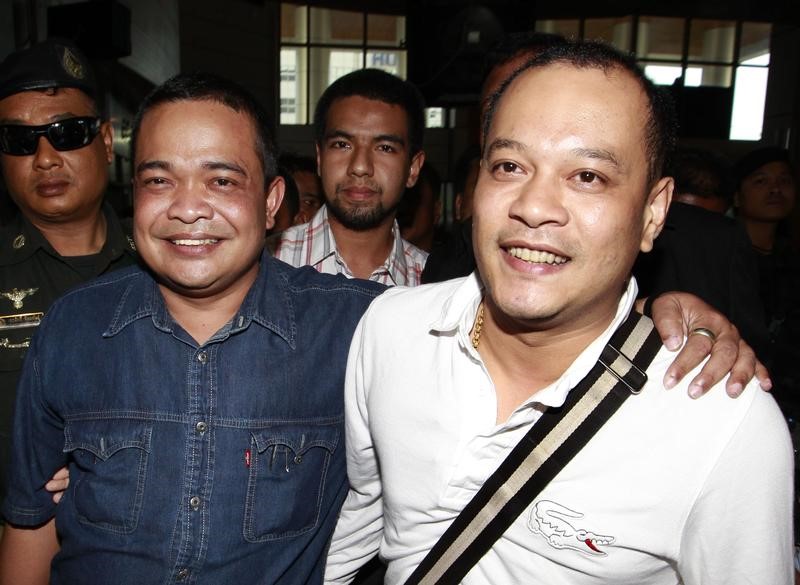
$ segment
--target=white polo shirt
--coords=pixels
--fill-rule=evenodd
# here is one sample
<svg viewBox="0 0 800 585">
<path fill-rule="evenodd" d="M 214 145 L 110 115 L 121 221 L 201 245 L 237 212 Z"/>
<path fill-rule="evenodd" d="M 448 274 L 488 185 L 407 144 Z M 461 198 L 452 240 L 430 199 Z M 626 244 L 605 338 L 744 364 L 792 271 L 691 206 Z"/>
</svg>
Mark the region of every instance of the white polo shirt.
<svg viewBox="0 0 800 585">
<path fill-rule="evenodd" d="M 785 422 L 772 397 L 751 383 L 739 399 L 729 399 L 721 385 L 696 402 L 687 396 L 687 381 L 667 392 L 661 381 L 675 355 L 662 348 L 648 371 L 648 382 L 640 395 L 630 397 L 612 418 L 546 488 L 463 580 L 464 584 L 637 584 L 792 584 L 792 448 Z M 386 584 L 402 584 L 492 472 L 548 406 L 561 406 L 568 392 L 592 367 L 606 342 L 628 312 L 637 294 L 633 280 L 622 298 L 616 318 L 604 334 L 592 343 L 556 382 L 538 392 L 498 426 L 494 385 L 468 338 L 483 291 L 475 274 L 469 278 L 410 289 L 390 289 L 370 305 L 353 339 L 346 378 L 346 413 L 348 472 L 351 486 L 331 546 L 325 582 L 348 583 L 358 568 L 378 551 L 388 565 Z"/>
</svg>

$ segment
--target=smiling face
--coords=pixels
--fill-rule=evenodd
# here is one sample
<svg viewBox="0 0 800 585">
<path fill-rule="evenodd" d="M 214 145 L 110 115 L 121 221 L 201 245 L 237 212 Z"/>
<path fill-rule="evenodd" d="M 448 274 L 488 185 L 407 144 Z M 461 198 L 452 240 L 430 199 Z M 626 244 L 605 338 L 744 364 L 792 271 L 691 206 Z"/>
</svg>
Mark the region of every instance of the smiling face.
<svg viewBox="0 0 800 585">
<path fill-rule="evenodd" d="M 165 294 L 174 293 L 185 297 L 206 298 L 231 294 L 246 295 L 256 276 L 266 228 L 272 227 L 274 215 L 283 195 L 283 179 L 277 178 L 266 187 L 262 163 L 256 150 L 256 134 L 252 118 L 215 101 L 201 100 L 160 104 L 150 109 L 142 119 L 135 155 L 134 234 L 138 251 L 145 262 L 159 277 Z"/>
<path fill-rule="evenodd" d="M 400 106 L 358 96 L 352 96 L 335 100 L 327 113 L 325 133 L 321 143 L 317 145 L 317 160 L 326 200 L 331 215 L 344 226 L 353 230 L 371 229 L 393 221 L 396 209 L 406 188 L 414 185 L 425 156 L 421 151 L 411 157 L 408 133 L 408 116 Z"/>
<path fill-rule="evenodd" d="M 477 264 L 487 291 L 487 301 L 516 328 L 529 331 L 559 327 L 605 327 L 613 316 L 638 250 L 648 251 L 662 224 L 672 190 L 672 179 L 665 178 L 648 187 L 644 129 L 648 115 L 646 95 L 631 74 L 615 68 L 607 72 L 591 68 L 578 69 L 568 64 L 554 64 L 529 70 L 516 79 L 502 97 L 487 138 L 486 148 L 475 193 L 474 236 Z"/>
<path fill-rule="evenodd" d="M 101 125 L 100 133 L 87 146 L 69 151 L 57 151 L 45 137 L 40 137 L 36 153 L 25 156 L 0 155 L 3 176 L 11 196 L 24 215 L 34 222 L 62 223 L 87 219 L 99 211 L 108 181 L 108 166 L 112 159 L 112 130 L 109 122 Z M 96 115 L 91 99 L 79 89 L 60 88 L 55 90 L 19 92 L 0 100 L 0 123 L 38 126 L 69 118 Z"/>
<path fill-rule="evenodd" d="M 763 165 L 744 178 L 736 194 L 737 214 L 746 221 L 765 223 L 776 223 L 788 217 L 793 208 L 796 196 L 794 179 L 791 169 L 785 161 L 774 161 Z"/>
</svg>

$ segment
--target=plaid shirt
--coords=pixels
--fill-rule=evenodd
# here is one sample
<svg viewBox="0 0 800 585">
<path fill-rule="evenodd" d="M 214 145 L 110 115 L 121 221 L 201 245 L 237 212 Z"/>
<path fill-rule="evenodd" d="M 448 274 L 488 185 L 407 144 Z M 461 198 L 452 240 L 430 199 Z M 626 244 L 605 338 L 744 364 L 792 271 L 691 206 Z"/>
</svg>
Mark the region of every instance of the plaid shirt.
<svg viewBox="0 0 800 585">
<path fill-rule="evenodd" d="M 309 223 L 291 227 L 283 232 L 275 256 L 286 263 L 297 267 L 307 265 L 313 266 L 319 272 L 333 274 L 343 274 L 349 278 L 355 278 L 337 250 L 333 232 L 330 227 L 326 206 L 322 206 Z M 420 284 L 421 273 L 424 267 L 428 254 L 410 243 L 401 238 L 396 220 L 392 229 L 394 244 L 391 252 L 383 265 L 373 271 L 368 279 L 390 286 L 398 285 L 413 286 Z"/>
</svg>

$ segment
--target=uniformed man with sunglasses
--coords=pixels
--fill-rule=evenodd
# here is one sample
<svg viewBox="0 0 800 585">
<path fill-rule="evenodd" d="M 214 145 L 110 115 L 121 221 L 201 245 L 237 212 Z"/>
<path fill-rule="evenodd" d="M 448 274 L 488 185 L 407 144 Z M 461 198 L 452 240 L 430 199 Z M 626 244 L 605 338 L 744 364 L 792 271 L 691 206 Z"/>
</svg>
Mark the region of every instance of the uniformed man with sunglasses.
<svg viewBox="0 0 800 585">
<path fill-rule="evenodd" d="M 101 117 L 96 99 L 96 85 L 88 62 L 76 47 L 67 42 L 49 40 L 9 55 L 0 65 L 0 167 L 7 190 L 18 211 L 10 223 L 0 230 L 0 500 L 5 494 L 11 423 L 15 390 L 22 362 L 32 334 L 52 302 L 69 288 L 101 274 L 136 262 L 133 241 L 111 208 L 103 202 L 109 178 L 108 166 L 112 159 L 112 124 Z"/>
</svg>

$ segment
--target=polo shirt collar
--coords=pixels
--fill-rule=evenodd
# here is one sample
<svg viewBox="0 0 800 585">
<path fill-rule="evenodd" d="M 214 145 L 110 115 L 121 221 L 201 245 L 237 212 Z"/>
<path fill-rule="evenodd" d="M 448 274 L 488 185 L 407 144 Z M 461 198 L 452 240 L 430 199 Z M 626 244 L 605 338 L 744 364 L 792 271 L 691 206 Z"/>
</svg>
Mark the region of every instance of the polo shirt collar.
<svg viewBox="0 0 800 585">
<path fill-rule="evenodd" d="M 606 330 L 586 347 L 560 377 L 550 385 L 537 391 L 524 405 L 542 404 L 546 406 L 557 407 L 563 405 L 569 392 L 587 374 L 597 361 L 605 345 L 633 308 L 638 289 L 635 279 L 631 276 L 626 290 L 620 299 L 616 313 Z M 480 354 L 471 346 L 470 335 L 484 291 L 484 286 L 475 270 L 470 276 L 466 277 L 445 302 L 440 316 L 431 324 L 431 330 L 446 333 L 455 333 L 463 350 L 474 360 L 481 361 Z"/>
</svg>

